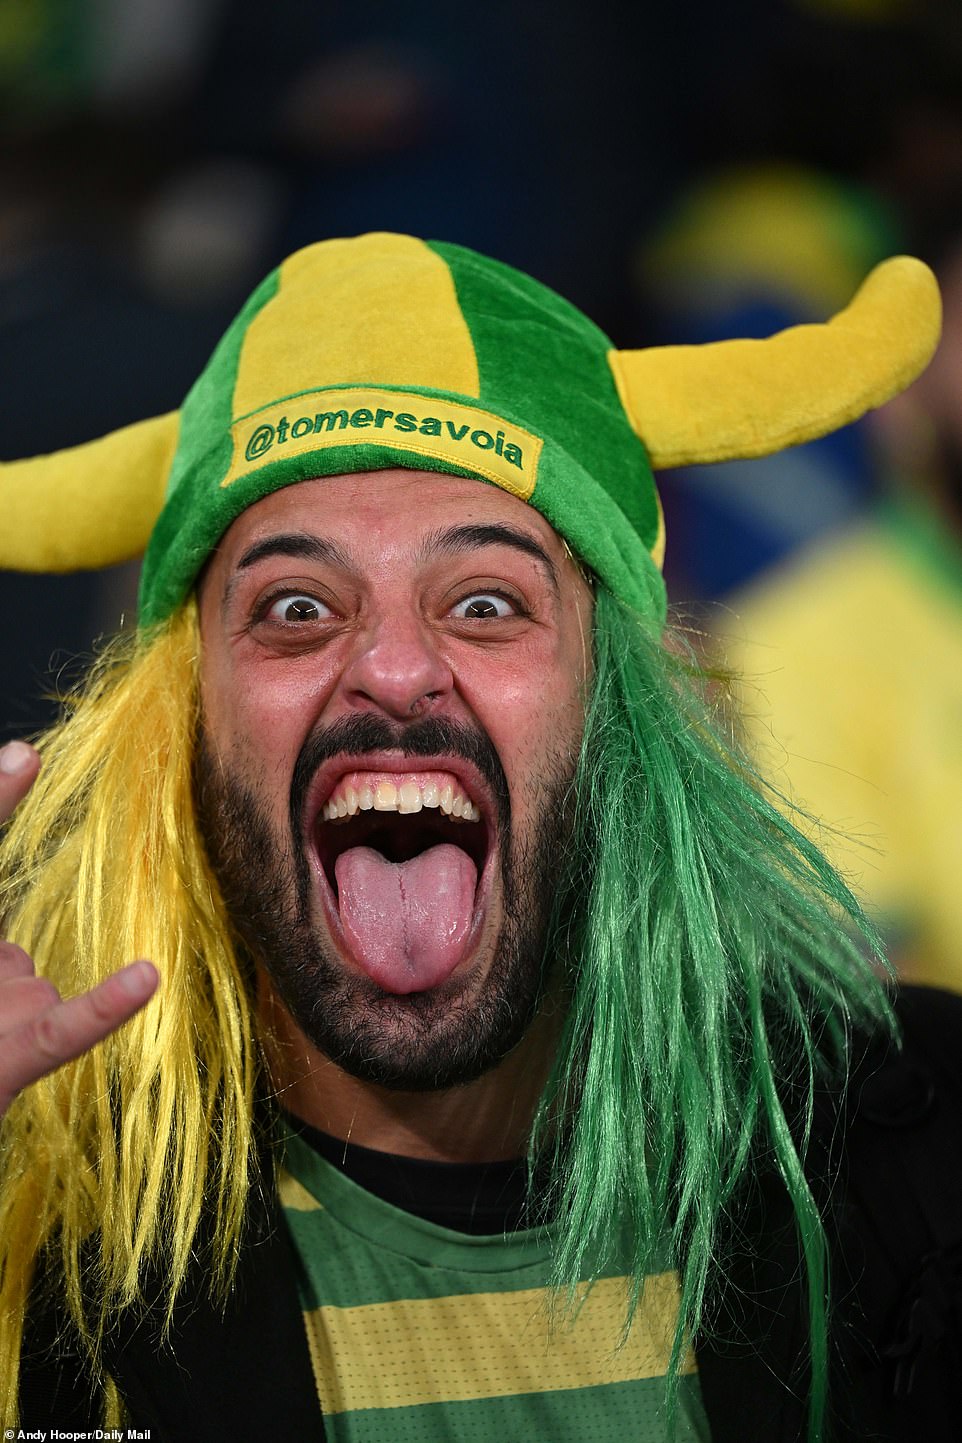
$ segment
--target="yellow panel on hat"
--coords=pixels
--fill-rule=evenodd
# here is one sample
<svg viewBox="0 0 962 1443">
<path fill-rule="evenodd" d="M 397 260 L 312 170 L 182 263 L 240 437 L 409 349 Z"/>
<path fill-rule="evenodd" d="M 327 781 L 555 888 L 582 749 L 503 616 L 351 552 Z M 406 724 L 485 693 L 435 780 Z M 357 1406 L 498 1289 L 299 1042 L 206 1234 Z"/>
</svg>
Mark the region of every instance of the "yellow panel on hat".
<svg viewBox="0 0 962 1443">
<path fill-rule="evenodd" d="M 447 264 L 420 240 L 382 232 L 348 241 L 330 241 L 298 251 L 281 266 L 279 291 L 252 321 L 243 345 L 234 396 L 234 417 L 242 417 L 273 401 L 329 385 L 377 384 L 436 388 L 476 397 L 480 394 L 477 360 L 471 336 L 460 309 Z"/>
</svg>

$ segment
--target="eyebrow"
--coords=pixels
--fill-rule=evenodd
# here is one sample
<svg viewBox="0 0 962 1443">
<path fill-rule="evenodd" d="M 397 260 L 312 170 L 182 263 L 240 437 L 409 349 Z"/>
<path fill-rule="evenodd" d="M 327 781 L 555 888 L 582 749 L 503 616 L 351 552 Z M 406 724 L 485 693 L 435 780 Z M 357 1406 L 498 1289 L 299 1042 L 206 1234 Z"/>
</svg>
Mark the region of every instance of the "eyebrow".
<svg viewBox="0 0 962 1443">
<path fill-rule="evenodd" d="M 242 570 L 250 567 L 266 557 L 280 555 L 308 559 L 327 564 L 332 563 L 346 567 L 350 565 L 349 559 L 341 547 L 332 540 L 309 533 L 296 532 L 273 535 L 252 544 L 240 557 L 235 569 Z"/>
<path fill-rule="evenodd" d="M 332 564 L 347 570 L 353 569 L 349 556 L 335 541 L 309 533 L 295 532 L 272 535 L 253 543 L 240 557 L 235 568 L 224 589 L 222 607 L 227 608 L 239 580 L 240 573 L 266 558 L 277 556 L 306 559 L 322 564 Z"/>
<path fill-rule="evenodd" d="M 420 553 L 424 558 L 440 554 L 458 554 L 494 545 L 507 546 L 532 557 L 540 564 L 555 594 L 560 595 L 556 569 L 549 555 L 536 540 L 526 532 L 502 523 L 456 525 L 433 533 L 421 544 Z M 351 558 L 338 543 L 331 539 L 303 532 L 273 534 L 255 542 L 242 554 L 225 588 L 222 605 L 226 608 L 238 583 L 240 573 L 264 559 L 274 556 L 301 558 L 351 571 L 355 569 Z"/>
<path fill-rule="evenodd" d="M 560 595 L 557 572 L 552 559 L 540 544 L 526 532 L 503 523 L 486 523 L 455 526 L 438 531 L 429 536 L 422 545 L 421 552 L 424 557 L 439 554 L 458 554 L 493 545 L 510 547 L 532 557 L 540 564 L 556 596 Z"/>
</svg>

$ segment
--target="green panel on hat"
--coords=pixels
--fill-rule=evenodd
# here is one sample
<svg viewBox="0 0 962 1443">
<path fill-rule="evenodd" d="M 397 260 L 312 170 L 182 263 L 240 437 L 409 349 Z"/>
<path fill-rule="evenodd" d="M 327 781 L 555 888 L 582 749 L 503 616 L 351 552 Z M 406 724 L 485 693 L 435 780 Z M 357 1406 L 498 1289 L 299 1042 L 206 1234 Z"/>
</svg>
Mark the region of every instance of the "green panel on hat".
<svg viewBox="0 0 962 1443">
<path fill-rule="evenodd" d="M 232 451 L 231 427 L 233 395 L 241 352 L 251 320 L 276 294 L 280 278 L 280 267 L 268 275 L 250 297 L 217 346 L 210 360 L 181 407 L 180 436 L 168 482 L 167 499 L 148 542 L 141 575 L 139 625 L 148 626 L 167 617 L 184 599 L 220 536 L 240 510 L 226 516 L 222 525 L 217 509 L 217 488 L 230 463 Z"/>
<path fill-rule="evenodd" d="M 619 398 L 609 360 L 612 344 L 599 328 L 570 303 L 538 281 L 506 265 L 452 244 L 429 242 L 450 264 L 462 309 L 469 321 L 478 361 L 482 402 L 492 410 L 517 419 L 546 438 L 531 502 L 614 591 L 639 610 L 664 618 L 665 587 L 652 556 L 660 541 L 661 518 L 654 479 L 644 446 L 630 425 Z"/>
<path fill-rule="evenodd" d="M 642 443 L 632 429 L 620 402 L 607 356 L 613 344 L 582 312 L 543 284 L 506 265 L 451 244 L 428 243 L 449 263 L 463 313 L 468 317 L 478 361 L 482 402 L 495 412 L 523 414 L 526 425 L 550 437 L 556 448 L 581 464 L 610 495 L 650 548 L 656 542 L 659 520 L 653 478 Z M 544 472 L 539 473 L 539 487 L 544 486 Z"/>
</svg>

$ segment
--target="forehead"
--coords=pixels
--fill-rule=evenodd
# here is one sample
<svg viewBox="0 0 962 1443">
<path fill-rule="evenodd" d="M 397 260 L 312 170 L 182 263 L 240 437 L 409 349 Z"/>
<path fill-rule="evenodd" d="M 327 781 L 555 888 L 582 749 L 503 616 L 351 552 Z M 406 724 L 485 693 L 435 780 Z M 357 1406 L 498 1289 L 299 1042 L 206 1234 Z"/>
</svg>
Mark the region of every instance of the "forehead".
<svg viewBox="0 0 962 1443">
<path fill-rule="evenodd" d="M 526 534 L 559 563 L 568 556 L 564 541 L 533 507 L 493 485 L 468 478 L 401 468 L 314 479 L 286 486 L 255 503 L 237 518 L 222 538 L 211 561 L 211 570 L 230 573 L 253 544 L 280 532 L 307 531 L 334 542 L 359 559 L 412 558 L 419 543 L 441 529 L 463 525 L 503 525 Z"/>
</svg>

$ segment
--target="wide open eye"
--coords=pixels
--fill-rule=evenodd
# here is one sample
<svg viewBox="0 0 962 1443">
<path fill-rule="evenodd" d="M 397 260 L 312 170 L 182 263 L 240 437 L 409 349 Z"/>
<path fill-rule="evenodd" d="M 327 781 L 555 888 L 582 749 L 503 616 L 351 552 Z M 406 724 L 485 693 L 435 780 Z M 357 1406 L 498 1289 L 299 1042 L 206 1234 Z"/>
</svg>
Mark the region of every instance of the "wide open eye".
<svg viewBox="0 0 962 1443">
<path fill-rule="evenodd" d="M 285 593 L 274 598 L 265 613 L 267 619 L 287 624 L 310 623 L 325 619 L 333 614 L 325 604 L 314 597 L 298 593 Z"/>
<path fill-rule="evenodd" d="M 510 617 L 518 614 L 518 608 L 507 598 L 495 593 L 475 593 L 465 598 L 452 608 L 452 614 L 459 619 L 478 620 L 490 620 Z"/>
</svg>

